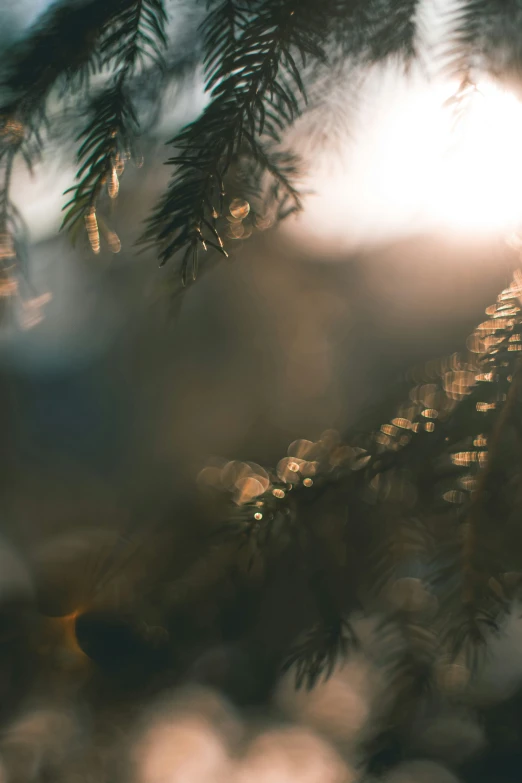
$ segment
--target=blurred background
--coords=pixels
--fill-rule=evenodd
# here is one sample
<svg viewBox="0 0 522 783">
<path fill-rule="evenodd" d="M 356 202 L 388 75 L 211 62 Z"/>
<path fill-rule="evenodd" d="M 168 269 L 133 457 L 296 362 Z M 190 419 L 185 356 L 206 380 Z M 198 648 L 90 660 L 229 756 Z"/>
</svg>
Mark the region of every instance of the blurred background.
<svg viewBox="0 0 522 783">
<path fill-rule="evenodd" d="M 0 590 L 10 611 L 36 596 L 45 617 L 76 615 L 90 588 L 76 582 L 97 579 L 98 555 L 138 532 L 138 560 L 124 604 L 130 612 L 151 576 L 165 536 L 183 536 L 190 525 L 197 531 L 194 480 L 210 458 L 243 459 L 273 466 L 296 438 L 317 439 L 325 429 L 347 430 L 363 418 L 378 424 L 405 394 L 409 369 L 461 349 L 483 312 L 510 279 L 515 254 L 504 242 L 518 216 L 498 209 L 499 193 L 512 194 L 522 158 L 516 151 L 520 107 L 493 98 L 489 133 L 502 133 L 510 116 L 509 139 L 495 140 L 496 150 L 511 142 L 512 159 L 484 164 L 480 135 L 473 159 L 445 181 L 439 165 L 447 150 L 431 129 L 451 86 L 442 87 L 426 72 L 403 73 L 394 67 L 370 73 L 360 89 L 361 75 L 340 66 L 326 94 L 319 79 L 311 110 L 288 138 L 304 157 L 310 191 L 303 214 L 280 227 L 238 241 L 230 260 L 214 265 L 180 301 L 171 294 L 178 273 L 174 266 L 159 270 L 152 254 L 136 254 L 134 246 L 142 222 L 168 178 L 164 141 L 204 105 L 200 75 L 190 70 L 168 93 L 153 132 L 142 140 L 143 168 L 127 167 L 111 220 L 121 240 L 121 252 L 93 254 L 56 233 L 63 191 L 72 182 L 74 148 L 64 123 L 32 180 L 20 169 L 14 196 L 31 229 L 30 272 L 36 290 L 53 294 L 42 322 L 23 332 L 5 324 L 0 338 L 1 492 Z M 0 752 L 8 780 L 38 780 L 48 768 L 72 782 L 113 774 L 147 783 L 218 781 L 349 781 L 358 779 L 358 754 L 382 705 L 384 686 L 372 662 L 372 631 L 362 652 L 312 695 L 296 695 L 287 681 L 262 689 L 260 673 L 239 647 L 202 643 L 178 664 L 199 687 L 142 693 L 134 667 L 131 680 L 94 679 L 87 698 L 80 692 L 83 655 L 68 638 L 67 626 L 24 629 L 11 641 L 12 614 L 6 614 L 5 682 L 7 731 Z M 451 783 L 455 778 L 450 769 L 484 746 L 484 729 L 469 711 L 445 708 L 421 718 L 415 753 L 421 760 L 407 762 L 389 777 L 390 783 Z M 487 704 L 513 697 L 519 682 L 520 624 L 515 616 L 506 639 L 494 651 L 482 685 Z M 27 1 L 0 9 L 0 25 L 6 42 L 21 34 L 45 4 Z M 38 673 L 20 652 L 28 633 L 69 656 Z M 177 34 L 188 62 L 196 44 L 197 10 L 184 3 L 172 3 L 183 20 Z M 215 688 L 256 705 L 233 707 L 202 682 Z M 105 638 L 93 655 L 101 661 L 111 644 Z M 142 667 L 161 670 L 165 662 L 151 658 Z M 270 615 L 278 598 L 270 597 L 264 611 Z M 288 601 L 299 602 L 298 587 Z"/>
</svg>

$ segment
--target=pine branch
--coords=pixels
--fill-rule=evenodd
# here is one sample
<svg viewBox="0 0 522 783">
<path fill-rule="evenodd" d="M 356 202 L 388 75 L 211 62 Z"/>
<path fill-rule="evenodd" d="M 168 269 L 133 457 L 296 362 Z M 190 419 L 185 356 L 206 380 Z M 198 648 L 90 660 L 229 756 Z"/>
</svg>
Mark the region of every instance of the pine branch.
<svg viewBox="0 0 522 783">
<path fill-rule="evenodd" d="M 6 170 L 10 170 L 16 155 L 21 154 L 30 170 L 41 152 L 42 142 L 42 129 L 46 127 L 46 102 L 52 89 L 59 84 L 72 86 L 75 81 L 84 82 L 98 65 L 94 55 L 95 47 L 122 0 L 85 0 L 81 2 L 54 4 L 38 21 L 26 38 L 7 53 L 5 69 L 1 84 L 4 102 L 0 110 L 0 122 L 2 129 L 0 156 L 9 161 Z M 4 180 L 2 201 L 10 204 L 9 190 L 10 176 Z M 10 243 L 17 239 L 10 235 Z"/>
<path fill-rule="evenodd" d="M 88 153 L 88 166 L 80 171 L 85 176 L 76 188 L 65 222 L 73 225 L 80 216 L 91 214 L 104 180 L 110 180 L 114 191 L 117 175 L 115 171 L 122 159 L 122 151 L 136 131 L 137 122 L 134 108 L 125 90 L 126 80 L 131 78 L 139 65 L 150 59 L 157 65 L 166 42 L 164 31 L 165 15 L 161 0 L 78 0 L 72 3 L 57 3 L 40 19 L 27 38 L 9 54 L 7 72 L 3 85 L 9 99 L 0 112 L 5 125 L 20 125 L 24 139 L 16 148 L 30 168 L 42 147 L 41 129 L 46 126 L 46 102 L 54 87 L 75 91 L 87 87 L 90 75 L 117 63 L 117 73 L 104 93 L 92 101 L 93 119 L 80 138 L 85 139 L 79 154 L 80 162 Z"/>
<path fill-rule="evenodd" d="M 0 192 L 0 296 L 16 294 L 17 288 L 17 283 L 12 271 L 16 264 L 17 254 L 16 242 L 15 238 L 19 235 L 21 226 L 18 211 L 10 199 L 10 187 L 15 157 L 22 140 L 20 133 L 20 127 L 13 124 L 10 126 L 4 125 L 2 136 L 2 146 L 0 150 L 0 161 L 3 178 L 2 186 Z"/>
<path fill-rule="evenodd" d="M 216 2 L 214 9 L 209 12 L 200 29 L 204 43 L 205 54 L 204 61 L 207 74 L 214 74 L 219 68 L 220 62 L 227 61 L 234 56 L 237 41 L 241 34 L 248 19 L 249 5 L 247 0 L 243 7 L 235 0 L 224 0 L 220 3 Z M 208 88 L 213 86 L 209 80 Z"/>
<path fill-rule="evenodd" d="M 24 141 L 24 130 L 21 124 L 12 120 L 6 120 L 0 129 L 0 174 L 2 178 L 0 189 L 0 299 L 9 315 L 14 317 L 19 326 L 25 329 L 31 328 L 42 320 L 42 307 L 51 299 L 50 294 L 37 295 L 29 279 L 24 250 L 26 242 L 26 228 L 22 216 L 10 197 L 10 188 L 15 160 Z"/>
<path fill-rule="evenodd" d="M 462 648 L 483 646 L 491 631 L 497 628 L 498 619 L 507 609 L 510 597 L 509 577 L 520 570 L 522 563 L 519 553 L 518 510 L 522 501 L 521 481 L 522 469 L 522 421 L 520 413 L 522 400 L 522 376 L 518 365 L 506 399 L 491 431 L 487 465 L 478 478 L 477 486 L 468 508 L 464 512 L 457 529 L 458 536 L 451 552 L 449 545 L 443 548 L 445 568 L 438 578 L 446 588 L 443 592 L 444 604 L 451 612 L 445 624 L 455 652 L 459 653 Z M 453 567 L 460 578 L 451 579 L 448 571 Z"/>
<path fill-rule="evenodd" d="M 323 679 L 329 679 L 338 663 L 347 657 L 348 653 L 358 647 L 358 641 L 355 633 L 349 621 L 344 618 L 339 618 L 328 623 L 320 622 L 303 636 L 296 644 L 283 663 L 281 671 L 285 672 L 294 669 L 296 688 L 306 687 L 309 691 Z"/>
<path fill-rule="evenodd" d="M 522 501 L 522 441 L 520 353 L 522 349 L 522 274 L 517 274 L 514 281 L 486 311 L 487 318 L 468 339 L 469 356 L 440 363 L 440 381 L 417 385 L 391 422 L 362 438 L 352 435 L 352 447 L 327 431 L 317 443 L 302 440 L 293 443 L 274 471 L 235 463 L 243 486 L 254 488 L 235 497 L 241 514 L 241 526 L 231 520 L 228 535 L 237 535 L 253 524 L 263 527 L 278 521 L 279 536 L 303 536 L 310 513 L 321 519 L 321 507 L 311 507 L 328 492 L 335 493 L 351 510 L 345 522 L 347 544 L 353 543 L 354 554 L 346 568 L 360 575 L 350 589 L 365 596 L 364 605 L 401 615 L 406 623 L 422 629 L 422 620 L 434 625 L 445 648 L 455 654 L 466 648 L 474 658 L 508 603 L 511 587 L 522 584 L 522 534 L 518 520 Z M 335 656 L 338 644 L 327 630 L 341 623 L 346 606 L 328 612 L 309 638 L 292 653 L 290 664 L 298 664 L 302 680 L 311 672 L 313 681 Z M 331 654 L 324 648 L 324 638 L 333 640 Z M 324 594 L 324 581 L 319 580 L 318 602 Z M 235 482 L 227 475 L 227 485 L 235 492 Z M 318 574 L 334 573 L 324 565 Z M 370 532 L 365 538 L 358 533 L 362 527 Z"/>
<path fill-rule="evenodd" d="M 325 55 L 320 45 L 326 34 L 324 10 L 309 0 L 298 3 L 293 0 L 268 0 L 243 7 L 233 0 L 228 0 L 219 4 L 204 25 L 207 74 L 207 88 L 212 99 L 203 114 L 171 141 L 178 153 L 166 162 L 177 167 L 171 184 L 151 216 L 141 243 L 157 245 L 162 266 L 180 250 L 185 250 L 182 265 L 182 282 L 186 282 L 188 265 L 191 261 L 193 280 L 197 276 L 198 248 L 210 246 L 227 256 L 216 222 L 223 210 L 226 193 L 225 179 L 233 162 L 242 154 L 250 155 L 261 168 L 277 178 L 280 188 L 300 207 L 299 197 L 288 178 L 277 166 L 272 164 L 260 140 L 264 136 L 278 142 L 282 130 L 298 116 L 300 108 L 296 93 L 304 96 L 305 89 L 300 75 L 298 62 L 305 63 L 307 57 L 323 60 Z"/>
<path fill-rule="evenodd" d="M 63 209 L 67 211 L 62 223 L 62 228 L 67 226 L 71 229 L 77 227 L 79 221 L 85 220 L 92 248 L 95 252 L 99 252 L 99 236 L 98 221 L 96 213 L 98 200 L 103 188 L 107 183 L 110 198 L 116 198 L 119 188 L 119 177 L 122 172 L 125 159 L 129 156 L 132 143 L 138 131 L 138 123 L 134 108 L 122 85 L 116 84 L 112 88 L 108 88 L 92 101 L 91 110 L 92 120 L 79 138 L 83 140 L 78 152 L 78 161 L 81 165 L 76 177 L 81 182 L 64 192 L 73 194 Z"/>
<path fill-rule="evenodd" d="M 90 122 L 77 139 L 82 142 L 76 157 L 80 166 L 77 176 L 79 183 L 68 190 L 73 195 L 63 209 L 67 210 L 61 228 L 68 226 L 73 231 L 78 228 L 79 221 L 85 221 L 93 252 L 99 252 L 100 245 L 99 230 L 99 219 L 96 213 L 98 200 L 106 183 L 110 198 L 116 198 L 119 188 L 119 177 L 123 170 L 125 159 L 130 156 L 134 141 L 139 131 L 137 111 L 129 94 L 129 83 L 136 73 L 136 69 L 150 61 L 160 69 L 163 65 L 162 51 L 166 46 L 165 27 L 166 17 L 162 0 L 137 0 L 129 5 L 113 20 L 112 25 L 105 33 L 99 45 L 99 56 L 103 66 L 116 61 L 117 69 L 109 83 L 91 102 Z M 117 252 L 121 246 L 114 232 L 106 231 L 111 250 Z"/>
<path fill-rule="evenodd" d="M 165 30 L 167 19 L 163 0 L 134 0 L 131 4 L 127 1 L 119 14 L 112 19 L 100 42 L 99 51 L 102 65 L 117 64 L 116 83 L 122 83 L 133 76 L 138 66 L 144 67 L 151 62 L 161 70 L 164 66 L 163 52 L 167 45 Z"/>
<path fill-rule="evenodd" d="M 514 426 L 513 417 L 518 415 L 518 407 L 509 401 L 518 395 L 512 378 L 516 377 L 522 325 L 520 310 L 520 282 L 516 276 L 513 285 L 500 295 L 496 304 L 487 309 L 489 319 L 481 323 L 468 342 L 471 351 L 479 355 L 477 370 L 470 363 L 465 369 L 445 370 L 440 387 L 427 387 L 438 410 L 426 410 L 430 431 L 419 440 L 418 433 L 401 448 L 397 440 L 401 428 L 406 422 L 399 418 L 381 428 L 384 453 L 379 461 L 371 461 L 369 469 L 379 475 L 397 465 L 404 465 L 417 476 L 415 482 L 420 500 L 416 507 L 425 525 L 431 516 L 432 529 L 439 541 L 435 574 L 426 574 L 428 589 L 434 589 L 440 604 L 438 624 L 455 655 L 465 647 L 476 661 L 477 653 L 506 606 L 502 572 L 520 569 L 520 563 L 506 543 L 506 537 L 517 553 L 519 536 L 512 523 L 514 509 L 519 509 L 522 498 L 518 476 L 522 469 L 521 450 L 514 435 L 520 428 Z M 515 481 L 516 492 L 506 491 Z M 489 456 L 486 450 L 489 441 L 491 445 Z M 500 439 L 502 446 L 493 445 Z"/>
<path fill-rule="evenodd" d="M 294 668 L 296 687 L 304 685 L 310 690 L 322 678 L 329 679 L 337 664 L 341 665 L 349 653 L 358 648 L 359 641 L 349 617 L 354 611 L 361 609 L 358 593 L 361 581 L 358 559 L 360 552 L 352 559 L 343 545 L 343 513 L 347 497 L 341 491 L 329 492 L 326 487 L 324 492 L 309 497 L 305 508 L 297 506 L 298 516 L 294 530 L 295 548 L 289 559 L 301 564 L 307 575 L 308 587 L 314 602 L 317 623 L 298 640 L 283 663 L 283 671 Z M 325 531 L 326 519 L 333 521 Z"/>
<path fill-rule="evenodd" d="M 522 52 L 520 48 L 520 31 L 522 27 L 522 15 L 519 3 L 515 0 L 463 0 L 455 11 L 451 11 L 451 32 L 447 54 L 449 58 L 449 66 L 452 73 L 462 74 L 470 69 L 489 72 L 504 79 L 514 77 L 519 82 L 522 69 Z"/>
<path fill-rule="evenodd" d="M 396 55 L 403 58 L 408 62 L 418 55 L 416 43 L 417 26 L 416 21 L 420 0 L 366 0 L 366 2 L 350 3 L 342 26 L 343 48 L 346 55 L 364 63 L 376 63 Z"/>
<path fill-rule="evenodd" d="M 380 776 L 400 760 L 396 756 L 404 747 L 404 738 L 409 737 L 419 714 L 419 704 L 426 704 L 436 693 L 435 685 L 438 659 L 440 652 L 440 641 L 434 629 L 428 625 L 414 622 L 409 618 L 398 615 L 384 618 L 373 633 L 374 644 L 368 653 L 376 665 L 386 676 L 386 704 L 376 716 L 373 735 L 363 744 L 362 755 L 367 761 L 370 774 Z"/>
<path fill-rule="evenodd" d="M 2 115 L 16 118 L 34 133 L 41 126 L 45 113 L 45 103 L 54 86 L 71 87 L 85 86 L 91 74 L 100 69 L 103 64 L 96 50 L 100 41 L 124 9 L 134 4 L 129 0 L 77 0 L 71 3 L 60 2 L 53 4 L 39 20 L 24 40 L 6 55 L 6 75 L 2 82 L 2 89 L 8 93 L 7 103 L 2 110 Z"/>
<path fill-rule="evenodd" d="M 391 714 L 392 722 L 400 722 L 417 701 L 419 696 L 426 694 L 433 686 L 434 667 L 439 653 L 440 641 L 434 629 L 412 617 L 399 612 L 385 617 L 375 630 L 375 635 L 379 652 L 375 661 L 387 674 L 389 685 L 394 695 L 395 706 Z"/>
</svg>

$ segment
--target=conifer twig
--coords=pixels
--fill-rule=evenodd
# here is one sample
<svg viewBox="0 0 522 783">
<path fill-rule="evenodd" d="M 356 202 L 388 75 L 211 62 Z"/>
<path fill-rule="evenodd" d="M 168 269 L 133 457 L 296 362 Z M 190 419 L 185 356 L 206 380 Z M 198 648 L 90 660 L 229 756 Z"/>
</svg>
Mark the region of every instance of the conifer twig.
<svg viewBox="0 0 522 783">
<path fill-rule="evenodd" d="M 213 247 L 226 256 L 224 244 L 216 223 L 223 210 L 226 193 L 225 179 L 234 160 L 245 152 L 278 179 L 280 187 L 299 205 L 298 195 L 284 171 L 272 164 L 260 140 L 263 135 L 278 142 L 282 129 L 296 117 L 300 110 L 297 94 L 305 92 L 299 69 L 299 62 L 304 63 L 307 57 L 323 60 L 325 56 L 321 43 L 326 35 L 322 10 L 311 0 L 267 0 L 243 7 L 235 0 L 226 0 L 217 6 L 203 27 L 206 53 L 207 85 L 211 100 L 202 115 L 170 142 L 176 148 L 176 155 L 166 161 L 177 169 L 167 191 L 153 212 L 141 241 L 158 247 L 162 266 L 181 249 L 185 253 L 182 265 L 183 281 L 188 259 L 192 258 L 192 277 L 196 274 L 198 248 Z"/>
</svg>

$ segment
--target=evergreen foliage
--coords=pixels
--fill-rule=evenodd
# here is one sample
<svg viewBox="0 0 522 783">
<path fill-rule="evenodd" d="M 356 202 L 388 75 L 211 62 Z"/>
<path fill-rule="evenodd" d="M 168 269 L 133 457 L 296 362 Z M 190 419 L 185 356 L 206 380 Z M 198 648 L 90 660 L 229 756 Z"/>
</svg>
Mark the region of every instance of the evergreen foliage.
<svg viewBox="0 0 522 783">
<path fill-rule="evenodd" d="M 304 86 L 299 72 L 309 56 L 322 61 L 326 56 L 319 42 L 325 37 L 323 14 L 316 3 L 270 0 L 252 8 L 252 12 L 228 1 L 217 7 L 202 26 L 206 54 L 207 88 L 210 93 L 210 103 L 201 116 L 178 135 L 171 143 L 181 152 L 167 162 L 178 167 L 177 175 L 164 198 L 152 215 L 145 238 L 160 242 L 160 257 L 163 264 L 180 249 L 189 246 L 182 263 L 182 274 L 184 282 L 189 252 L 192 258 L 192 277 L 196 278 L 198 245 L 210 246 L 225 254 L 223 243 L 215 221 L 222 214 L 226 192 L 224 182 L 230 166 L 240 154 L 246 152 L 276 179 L 279 186 L 300 208 L 298 194 L 281 168 L 272 161 L 259 140 L 264 135 L 274 142 L 279 141 L 281 130 L 293 121 L 299 112 L 298 94 L 304 95 Z"/>
<path fill-rule="evenodd" d="M 90 109 L 91 121 L 78 137 L 82 142 L 78 152 L 78 162 L 82 164 L 76 177 L 81 181 L 71 189 L 72 198 L 63 209 L 69 208 L 63 220 L 63 226 L 75 226 L 80 219 L 89 220 L 93 225 L 95 218 L 97 201 L 104 184 L 107 183 L 109 196 L 115 198 L 118 191 L 118 177 L 126 157 L 130 157 L 133 143 L 139 132 L 137 111 L 128 92 L 129 82 L 134 76 L 139 65 L 144 66 L 150 59 L 157 68 L 163 67 L 162 51 L 166 46 L 165 27 L 166 17 L 161 0 L 140 0 L 124 8 L 101 39 L 99 54 L 101 67 L 108 67 L 115 61 L 117 65 L 115 72 L 101 92 L 93 97 Z M 99 241 L 95 235 L 96 247 Z"/>
<path fill-rule="evenodd" d="M 299 164 L 294 155 L 280 149 L 281 134 L 298 116 L 306 102 L 306 87 L 302 76 L 303 66 L 325 61 L 329 44 L 340 39 L 345 54 L 372 63 L 397 53 L 411 59 L 415 54 L 417 0 L 392 4 L 388 1 L 332 0 L 322 3 L 263 0 L 215 0 L 206 4 L 206 13 L 200 32 L 209 103 L 202 116 L 181 131 L 171 142 L 174 153 L 166 162 L 176 168 L 170 185 L 149 219 L 141 241 L 156 248 L 162 264 L 180 253 L 181 281 L 198 274 L 198 250 L 209 248 L 226 255 L 221 218 L 228 195 L 227 176 L 240 162 L 251 174 L 250 190 L 259 196 L 262 175 L 273 181 L 268 190 L 269 201 L 278 204 L 277 219 L 301 207 L 295 179 Z M 131 156 L 139 125 L 132 89 L 146 60 L 151 83 L 169 58 L 165 31 L 167 13 L 162 0 L 76 0 L 72 3 L 55 2 L 20 43 L 6 56 L 1 115 L 4 125 L 1 156 L 6 172 L 10 172 L 13 158 L 21 154 L 30 166 L 41 150 L 49 97 L 59 90 L 63 96 L 85 94 L 89 121 L 78 134 L 78 183 L 71 189 L 63 225 L 76 233 L 84 220 L 92 248 L 98 251 L 100 226 L 114 248 L 120 241 L 99 221 L 98 205 L 106 187 L 114 197 L 124 160 Z M 91 76 L 102 73 L 107 77 L 103 88 L 94 85 Z M 3 181 L 4 200 L 9 200 L 9 173 Z M 7 131 L 15 122 L 18 129 L 15 142 Z M 158 80 L 156 101 L 160 101 L 162 81 Z M 7 226 L 2 233 L 14 235 Z M 262 201 L 261 212 L 269 206 Z"/>
<path fill-rule="evenodd" d="M 295 441 L 274 470 L 242 463 L 228 463 L 219 476 L 214 472 L 207 474 L 213 491 L 228 493 L 231 505 L 231 522 L 240 543 L 246 535 L 254 542 L 253 553 L 261 550 L 267 575 L 271 559 L 281 556 L 266 537 L 269 529 L 278 530 L 278 540 L 296 548 L 294 556 L 309 572 L 309 586 L 317 598 L 317 624 L 289 653 L 286 666 L 297 665 L 297 681 L 312 687 L 321 675 L 330 673 L 337 656 L 358 643 L 347 616 L 357 608 L 383 614 L 381 633 L 390 635 L 389 660 L 382 661 L 402 690 L 402 705 L 408 692 L 418 692 L 434 682 L 445 662 L 459 660 L 472 670 L 484 644 L 515 597 L 522 579 L 522 550 L 518 524 L 520 481 L 520 352 L 522 348 L 521 281 L 519 275 L 486 312 L 488 317 L 468 339 L 468 352 L 439 363 L 437 380 L 418 384 L 390 422 L 370 434 L 350 433 L 345 441 L 329 431 L 317 442 Z M 325 520 L 335 516 L 329 551 L 324 546 Z"/>
<path fill-rule="evenodd" d="M 400 639 L 385 664 L 406 694 L 429 686 L 442 662 L 476 649 L 494 627 L 521 580 L 522 550 L 518 520 L 522 450 L 520 350 L 522 345 L 521 284 L 517 278 L 488 311 L 488 318 L 470 338 L 468 355 L 441 364 L 438 381 L 418 384 L 394 418 L 373 433 L 350 433 L 343 442 L 329 432 L 318 442 L 298 441 L 274 470 L 232 464 L 218 483 L 228 496 L 220 537 L 237 546 L 248 572 L 258 562 L 269 578 L 272 563 L 290 549 L 306 573 L 316 603 L 317 625 L 287 653 L 286 667 L 296 665 L 298 681 L 313 686 L 357 640 L 347 617 L 356 609 L 375 609 L 385 616 L 381 631 Z M 199 253 L 210 248 L 226 256 L 222 222 L 232 196 L 228 184 L 237 167 L 252 165 L 255 180 L 249 184 L 263 208 L 261 177 L 270 178 L 269 194 L 282 215 L 301 206 L 295 179 L 299 161 L 279 148 L 284 133 L 306 106 L 305 66 L 326 62 L 331 41 L 341 38 L 345 55 L 370 64 L 395 55 L 407 61 L 416 56 L 418 0 L 210 0 L 200 31 L 208 103 L 202 114 L 171 140 L 173 177 L 147 223 L 141 242 L 156 249 L 161 265 L 179 256 L 182 282 L 198 277 Z M 9 196 L 14 160 L 20 154 L 30 166 L 41 151 L 51 94 L 81 94 L 89 103 L 88 119 L 78 135 L 78 182 L 70 193 L 63 225 L 76 231 L 85 223 L 95 253 L 99 248 L 103 198 L 117 196 L 119 176 L 140 132 L 139 109 L 133 88 L 145 68 L 161 73 L 169 56 L 166 7 L 161 0 L 78 0 L 55 3 L 8 57 L 2 88 L 0 155 L 3 177 L 0 195 L 0 270 L 7 281 L 12 266 L 18 264 L 22 221 Z M 451 65 L 466 87 L 476 69 L 513 74 L 520 67 L 518 3 L 498 0 L 464 0 L 454 14 L 448 52 Z M 325 511 L 333 521 L 328 543 L 324 531 Z M 107 240 L 116 247 L 119 240 L 106 228 Z"/>
</svg>

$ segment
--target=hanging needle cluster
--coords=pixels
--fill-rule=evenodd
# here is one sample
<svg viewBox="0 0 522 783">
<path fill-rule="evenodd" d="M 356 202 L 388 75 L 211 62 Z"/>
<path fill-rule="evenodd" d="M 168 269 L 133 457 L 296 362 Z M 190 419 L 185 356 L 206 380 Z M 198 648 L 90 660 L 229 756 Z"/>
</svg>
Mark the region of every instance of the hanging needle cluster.
<svg viewBox="0 0 522 783">
<path fill-rule="evenodd" d="M 252 216 L 273 224 L 302 206 L 297 179 L 302 165 L 293 153 L 282 146 L 285 131 L 306 107 L 308 80 L 333 50 L 358 65 L 370 65 L 397 56 L 407 64 L 420 57 L 418 40 L 423 21 L 420 0 L 330 0 L 320 3 L 304 0 L 195 0 L 202 19 L 197 44 L 202 56 L 208 102 L 204 111 L 169 142 L 173 153 L 165 162 L 174 169 L 170 183 L 146 222 L 139 244 L 155 249 L 161 265 L 172 259 L 178 263 L 182 282 L 197 278 L 201 253 L 227 255 L 226 216 L 229 202 L 247 195 L 231 187 L 239 168 L 248 172 Z M 151 101 L 160 106 L 166 80 L 156 77 L 173 57 L 168 28 L 176 25 L 177 6 L 158 0 L 59 0 L 50 6 L 25 37 L 6 53 L 1 82 L 0 114 L 3 128 L 24 127 L 24 136 L 9 153 L 2 151 L 2 159 L 22 157 L 30 168 L 42 152 L 46 130 L 52 127 L 48 101 L 75 96 L 87 118 L 78 133 L 77 182 L 68 192 L 63 225 L 75 238 L 81 229 L 96 253 L 104 241 L 114 253 L 122 246 L 114 231 L 107 226 L 104 201 L 116 198 L 125 161 L 137 157 L 136 141 L 142 126 L 138 85 L 144 80 L 156 91 Z M 441 65 L 462 82 L 457 104 L 478 73 L 487 72 L 511 80 L 521 67 L 517 38 L 520 16 L 515 5 L 499 1 L 463 0 L 447 12 L 447 39 L 441 44 Z M 2 189 L 9 189 L 10 177 L 5 177 Z"/>
<path fill-rule="evenodd" d="M 292 153 L 281 149 L 281 137 L 306 105 L 305 73 L 326 62 L 329 43 L 341 36 L 354 56 L 372 63 L 399 51 L 413 57 L 416 3 L 409 0 L 394 11 L 392 26 L 386 2 L 364 3 L 360 0 L 328 0 L 320 5 L 309 0 L 198 0 L 202 17 L 198 44 L 202 53 L 208 104 L 201 116 L 180 131 L 170 143 L 174 153 L 165 161 L 175 170 L 170 184 L 148 219 L 140 243 L 154 248 L 162 265 L 179 254 L 182 283 L 198 275 L 198 252 L 210 250 L 226 256 L 223 219 L 230 201 L 245 194 L 229 191 L 230 176 L 242 163 L 253 176 L 249 186 L 254 192 L 264 189 L 270 193 L 269 203 L 277 206 L 275 217 L 270 217 L 265 203 L 258 223 L 274 222 L 302 207 L 295 179 L 300 164 Z M 74 239 L 82 231 L 96 254 L 105 242 L 114 253 L 120 248 L 119 239 L 106 223 L 104 201 L 116 198 L 125 161 L 137 157 L 135 145 L 141 128 L 138 83 L 146 75 L 148 84 L 156 86 L 155 104 L 160 104 L 165 81 L 154 76 L 165 69 L 171 54 L 168 26 L 176 23 L 176 7 L 159 0 L 58 0 L 41 16 L 27 35 L 6 54 L 0 111 L 4 124 L 21 123 L 25 138 L 15 151 L 31 167 L 43 150 L 46 130 L 53 129 L 48 109 L 49 101 L 74 96 L 88 120 L 78 132 L 77 183 L 69 190 L 63 223 Z"/>
<path fill-rule="evenodd" d="M 72 196 L 64 208 L 66 212 L 62 226 L 68 226 L 73 230 L 83 220 L 86 226 L 91 246 L 95 253 L 100 252 L 100 229 L 102 229 L 111 250 L 118 253 L 120 244 L 115 232 L 109 230 L 97 214 L 99 199 L 105 189 L 110 199 L 115 199 L 119 191 L 119 179 L 123 173 L 125 162 L 131 157 L 134 143 L 139 133 L 137 111 L 129 92 L 138 68 L 144 69 L 150 60 L 156 68 L 161 68 L 163 64 L 163 51 L 167 44 L 165 33 L 166 15 L 161 0 L 145 0 L 128 5 L 101 38 L 98 55 L 100 68 L 109 67 L 115 61 L 117 68 L 101 91 L 93 96 L 88 112 L 92 120 L 82 131 L 78 138 L 81 143 L 77 155 L 80 166 L 77 175 L 78 183 L 67 191 Z"/>
</svg>

